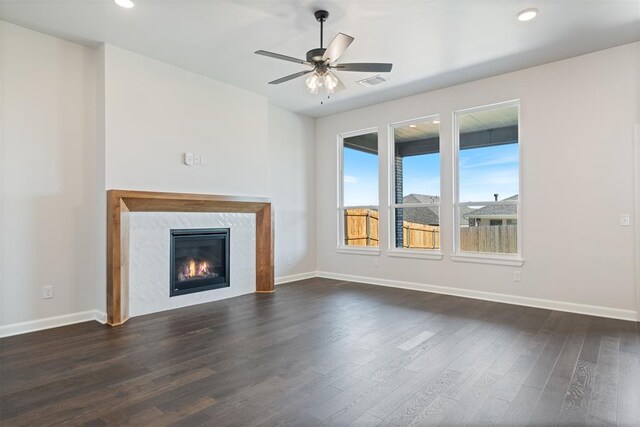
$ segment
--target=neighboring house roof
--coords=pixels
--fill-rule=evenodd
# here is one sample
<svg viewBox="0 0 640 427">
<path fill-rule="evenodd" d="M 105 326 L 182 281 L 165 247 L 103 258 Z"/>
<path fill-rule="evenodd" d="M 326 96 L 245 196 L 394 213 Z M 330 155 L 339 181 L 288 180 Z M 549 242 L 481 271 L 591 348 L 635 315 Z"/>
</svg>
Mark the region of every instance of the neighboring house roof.
<svg viewBox="0 0 640 427">
<path fill-rule="evenodd" d="M 421 208 L 403 208 L 403 220 L 407 222 L 428 225 L 438 225 L 439 221 L 438 208 L 425 207 Z M 439 196 L 435 196 L 418 194 L 412 194 L 403 197 L 403 203 L 439 203 L 440 199 Z"/>
<path fill-rule="evenodd" d="M 517 205 L 488 205 L 481 208 L 473 210 L 463 215 L 466 218 L 500 218 L 517 217 Z M 501 200 L 504 201 L 509 201 L 518 200 L 518 195 L 515 195 L 508 198 Z"/>
<path fill-rule="evenodd" d="M 404 208 L 403 215 L 403 220 L 409 222 L 428 225 L 439 225 L 439 221 L 438 208 L 426 207 L 428 208 Z M 403 197 L 403 203 L 439 203 L 440 199 L 439 196 L 426 195 L 413 193 Z M 461 213 L 463 214 L 461 218 L 461 225 L 468 225 L 468 221 L 463 215 L 472 210 L 467 207 L 461 207 Z"/>
<path fill-rule="evenodd" d="M 426 195 L 420 194 L 415 194 L 413 193 L 403 197 L 403 203 L 439 203 L 440 199 L 439 196 Z"/>
<path fill-rule="evenodd" d="M 461 226 L 465 226 L 469 225 L 468 220 L 467 214 L 472 211 L 473 211 L 473 209 L 467 206 L 461 206 L 460 209 L 460 215 L 461 213 L 460 220 L 460 224 Z"/>
</svg>

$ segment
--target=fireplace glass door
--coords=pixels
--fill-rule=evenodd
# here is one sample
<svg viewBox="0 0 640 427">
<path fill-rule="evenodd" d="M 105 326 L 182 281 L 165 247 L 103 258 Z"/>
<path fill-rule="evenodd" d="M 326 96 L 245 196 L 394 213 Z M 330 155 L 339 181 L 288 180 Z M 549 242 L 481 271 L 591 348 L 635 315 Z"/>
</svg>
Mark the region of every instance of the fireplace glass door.
<svg viewBox="0 0 640 427">
<path fill-rule="evenodd" d="M 170 230 L 171 237 L 170 272 L 170 296 L 175 296 L 226 287 L 230 287 L 229 276 L 229 229 L 185 229 L 177 230 Z"/>
</svg>

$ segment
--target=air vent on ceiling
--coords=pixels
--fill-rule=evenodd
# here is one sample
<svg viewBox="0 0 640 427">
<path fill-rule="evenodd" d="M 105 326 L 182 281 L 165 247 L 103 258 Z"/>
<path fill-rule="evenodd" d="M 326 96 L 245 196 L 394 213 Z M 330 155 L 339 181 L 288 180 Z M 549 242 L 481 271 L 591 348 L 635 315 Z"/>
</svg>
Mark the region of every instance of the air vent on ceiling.
<svg viewBox="0 0 640 427">
<path fill-rule="evenodd" d="M 371 77 L 358 81 L 359 84 L 366 87 L 370 87 L 378 85 L 386 81 L 386 79 L 385 79 L 379 75 L 378 75 Z"/>
</svg>

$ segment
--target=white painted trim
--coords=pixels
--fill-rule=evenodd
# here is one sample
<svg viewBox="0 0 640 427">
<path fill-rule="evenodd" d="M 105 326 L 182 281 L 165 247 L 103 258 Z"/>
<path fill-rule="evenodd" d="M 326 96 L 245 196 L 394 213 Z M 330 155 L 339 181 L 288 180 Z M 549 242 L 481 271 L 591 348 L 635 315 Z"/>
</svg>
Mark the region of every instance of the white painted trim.
<svg viewBox="0 0 640 427">
<path fill-rule="evenodd" d="M 635 261 L 636 309 L 638 316 L 637 320 L 640 321 L 640 124 L 636 124 L 634 131 L 635 135 L 634 152 L 634 160 L 635 189 L 634 193 L 635 203 L 635 223 L 631 225 L 635 228 Z"/>
<path fill-rule="evenodd" d="M 94 320 L 105 325 L 107 318 L 106 312 L 98 310 L 90 310 L 88 311 L 63 315 L 23 322 L 5 325 L 0 326 L 0 338 L 64 326 Z M 317 277 L 317 272 L 314 271 L 292 275 L 279 277 L 275 279 L 275 284 L 278 285 L 290 282 Z"/>
<path fill-rule="evenodd" d="M 478 254 L 466 253 L 456 253 L 451 255 L 451 259 L 456 262 L 476 263 L 483 264 L 515 266 L 522 266 L 524 263 L 524 259 L 516 255 L 512 256 L 507 255 L 503 256 L 491 254 L 486 254 L 482 253 Z"/>
<path fill-rule="evenodd" d="M 344 139 L 356 136 L 372 133 L 378 134 L 378 150 L 379 148 L 379 131 L 378 127 L 370 127 L 358 130 L 339 133 L 337 136 L 337 183 L 337 189 L 336 193 L 337 197 L 337 209 L 338 221 L 336 245 L 339 249 L 343 245 L 344 239 L 344 219 L 343 210 L 349 208 L 344 203 Z M 378 205 L 374 208 L 379 210 L 380 200 L 378 200 Z M 378 192 L 381 190 L 378 187 Z"/>
<path fill-rule="evenodd" d="M 523 214 L 522 210 L 523 166 L 523 151 L 521 110 L 522 110 L 520 98 L 507 101 L 482 106 L 458 110 L 453 112 L 452 129 L 452 145 L 453 197 L 454 231 L 453 236 L 454 250 L 457 257 L 460 251 L 460 206 L 467 206 L 482 203 L 474 202 L 460 202 L 459 197 L 459 148 L 460 144 L 459 123 L 459 115 L 492 109 L 513 106 L 518 108 L 518 170 L 519 174 L 518 179 L 518 200 L 505 203 L 517 205 L 517 234 L 518 256 L 523 257 L 523 235 L 522 230 Z M 504 201 L 489 201 L 488 204 L 497 204 L 504 203 Z"/>
<path fill-rule="evenodd" d="M 635 321 L 640 319 L 640 311 L 627 310 L 557 301 L 495 293 L 440 286 L 367 277 L 320 271 L 313 271 L 276 278 L 276 285 L 317 277 L 383 286 L 406 289 L 498 302 L 582 314 L 618 319 Z M 79 323 L 93 320 L 106 324 L 106 313 L 99 310 L 89 310 L 89 311 L 0 326 L 0 338 Z"/>
<path fill-rule="evenodd" d="M 106 323 L 106 314 L 98 310 L 90 310 L 83 312 L 75 313 L 57 316 L 17 323 L 0 326 L 0 338 L 32 332 L 74 324 L 93 320 L 102 323 Z"/>
<path fill-rule="evenodd" d="M 625 320 L 636 321 L 638 317 L 636 311 L 558 301 L 488 292 L 409 282 L 343 274 L 318 271 L 318 277 L 347 281 L 357 282 L 374 285 L 422 291 L 497 302 L 574 313 Z"/>
<path fill-rule="evenodd" d="M 443 254 L 439 250 L 423 249 L 424 250 L 417 249 L 413 249 L 395 248 L 387 251 L 387 256 L 391 257 L 410 258 L 427 259 L 436 260 L 440 260 L 443 258 Z"/>
<path fill-rule="evenodd" d="M 343 246 L 336 248 L 336 253 L 349 254 L 365 255 L 372 256 L 380 256 L 381 250 L 377 247 L 359 247 L 355 246 L 351 247 L 346 246 Z"/>
<path fill-rule="evenodd" d="M 279 285 L 291 282 L 313 278 L 317 276 L 317 272 L 313 271 L 312 272 L 308 272 L 290 275 L 286 276 L 276 277 L 275 280 L 275 285 Z"/>
<path fill-rule="evenodd" d="M 107 322 L 107 313 L 99 310 L 95 310 L 96 315 L 95 320 L 99 322 L 99 323 L 106 324 Z"/>
<path fill-rule="evenodd" d="M 396 203 L 396 192 L 395 147 L 395 129 L 399 127 L 405 127 L 409 125 L 440 120 L 440 114 L 436 113 L 425 116 L 401 121 L 388 124 L 387 129 L 387 154 L 386 158 L 387 166 L 387 188 L 388 222 L 386 228 L 388 238 L 387 251 L 388 256 L 438 259 L 432 255 L 430 256 L 415 256 L 403 254 L 397 254 L 391 253 L 396 251 L 396 209 L 408 207 L 436 207 L 438 210 L 438 217 L 440 217 L 441 208 L 441 203 L 416 203 L 410 204 Z M 440 145 L 438 153 L 440 157 L 439 192 L 437 196 L 441 199 L 443 186 L 442 171 L 442 159 Z M 438 136 L 440 136 L 440 122 L 438 125 Z M 442 237 L 442 228 L 439 229 Z"/>
</svg>

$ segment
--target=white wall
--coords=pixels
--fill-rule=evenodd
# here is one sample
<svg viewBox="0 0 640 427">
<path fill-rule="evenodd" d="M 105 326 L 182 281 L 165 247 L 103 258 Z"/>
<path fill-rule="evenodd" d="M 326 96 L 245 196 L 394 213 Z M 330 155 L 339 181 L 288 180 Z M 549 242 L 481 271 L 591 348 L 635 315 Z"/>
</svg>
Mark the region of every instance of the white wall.
<svg viewBox="0 0 640 427">
<path fill-rule="evenodd" d="M 96 240 L 100 232 L 97 228 L 97 196 L 102 197 L 102 189 L 98 190 L 98 164 L 95 129 L 97 51 L 0 21 L 1 97 L 2 118 L 1 131 L 1 205 L 0 325 L 83 312 L 95 309 L 96 275 L 104 261 L 99 255 Z M 42 285 L 53 285 L 55 290 L 55 299 L 42 300 Z"/>
<path fill-rule="evenodd" d="M 361 276 L 400 285 L 426 288 L 430 285 L 447 287 L 441 291 L 495 298 L 501 295 L 514 296 L 513 301 L 537 303 L 539 299 L 563 303 L 564 308 L 628 317 L 635 316 L 634 257 L 634 227 L 619 227 L 619 213 L 633 213 L 633 128 L 640 120 L 639 92 L 640 66 L 640 43 L 635 43 L 541 66 L 318 119 L 317 124 L 317 213 L 318 269 L 333 276 Z M 388 200 L 387 181 L 388 123 L 439 113 L 441 118 L 441 166 L 443 177 L 441 220 L 443 261 L 386 257 L 384 250 L 379 259 L 379 267 L 374 267 L 374 257 L 337 253 L 336 182 L 337 153 L 336 134 L 371 127 L 379 127 L 380 155 L 380 201 Z M 513 267 L 453 262 L 449 256 L 453 252 L 452 171 L 452 113 L 457 110 L 520 98 L 521 110 L 523 258 L 522 283 L 512 282 Z M 383 204 L 381 211 L 381 248 L 388 248 L 388 211 Z"/>
<path fill-rule="evenodd" d="M 268 147 L 267 103 L 266 98 L 113 46 L 105 45 L 106 169 L 106 188 L 259 196 L 267 196 Z M 188 167 L 182 163 L 182 154 L 188 151 L 206 154 L 207 165 Z"/>
<path fill-rule="evenodd" d="M 315 120 L 274 106 L 268 106 L 269 135 L 269 194 L 273 202 L 275 237 L 275 275 L 278 281 L 294 279 L 300 275 L 316 270 L 315 213 Z"/>
<path fill-rule="evenodd" d="M 266 98 L 107 44 L 104 48 L 105 75 L 106 188 L 204 193 L 269 197 L 272 201 L 275 227 L 275 265 L 277 282 L 315 270 L 315 121 L 310 118 L 268 105 Z M 207 155 L 207 165 L 187 167 L 182 163 L 182 153 L 189 151 Z"/>
<path fill-rule="evenodd" d="M 315 175 L 314 120 L 267 105 L 266 98 L 110 45 L 95 50 L 0 21 L 2 36 L 0 60 L 2 64 L 2 137 L 0 155 L 1 217 L 0 336 L 94 317 L 105 311 L 105 260 L 106 188 L 259 196 L 272 198 L 276 229 L 275 255 L 277 282 L 315 271 Z M 188 167 L 182 164 L 182 153 L 189 150 L 207 155 L 207 165 Z M 55 286 L 55 299 L 41 300 L 41 287 L 47 283 Z"/>
<path fill-rule="evenodd" d="M 634 311 L 633 229 L 618 227 L 618 213 L 633 212 L 632 124 L 640 121 L 638 109 L 638 43 L 325 118 L 316 121 L 269 105 L 262 97 L 109 45 L 97 51 L 0 21 L 1 42 L 0 223 L 0 333 L 29 329 L 15 324 L 46 319 L 36 325 L 51 326 L 84 318 L 82 314 L 105 309 L 105 188 L 117 188 L 263 196 L 272 198 L 275 218 L 276 277 L 299 277 L 317 269 L 329 273 L 444 286 L 453 291 L 482 291 Z M 386 141 L 388 122 L 434 113 L 442 114 L 443 173 L 451 174 L 451 114 L 454 110 L 515 98 L 522 101 L 523 187 L 523 281 L 515 286 L 510 267 L 455 263 L 451 262 L 452 239 L 443 239 L 444 261 L 432 261 L 379 257 L 380 267 L 373 267 L 373 257 L 336 253 L 336 133 L 379 125 L 381 141 Z M 203 152 L 209 158 L 206 166 L 188 168 L 180 163 L 183 151 Z M 442 227 L 451 230 L 451 186 L 446 183 L 443 190 Z M 55 285 L 55 299 L 41 300 L 41 285 Z M 382 211 L 382 227 L 386 226 L 388 212 Z M 387 171 L 383 167 L 380 182 L 387 182 Z M 387 200 L 386 187 L 381 187 L 381 200 Z"/>
</svg>

